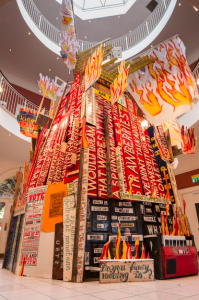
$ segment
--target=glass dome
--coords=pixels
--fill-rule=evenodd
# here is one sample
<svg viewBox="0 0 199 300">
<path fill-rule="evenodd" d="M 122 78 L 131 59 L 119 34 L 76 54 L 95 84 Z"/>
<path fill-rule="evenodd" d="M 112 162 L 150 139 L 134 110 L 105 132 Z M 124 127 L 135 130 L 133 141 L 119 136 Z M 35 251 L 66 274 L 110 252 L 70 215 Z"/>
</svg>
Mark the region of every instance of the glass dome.
<svg viewBox="0 0 199 300">
<path fill-rule="evenodd" d="M 125 14 L 136 1 L 137 0 L 73 0 L 74 10 L 75 14 L 83 20 L 92 19 L 105 17 L 118 15 Z M 60 3 L 63 1 L 61 0 L 55 0 Z"/>
</svg>

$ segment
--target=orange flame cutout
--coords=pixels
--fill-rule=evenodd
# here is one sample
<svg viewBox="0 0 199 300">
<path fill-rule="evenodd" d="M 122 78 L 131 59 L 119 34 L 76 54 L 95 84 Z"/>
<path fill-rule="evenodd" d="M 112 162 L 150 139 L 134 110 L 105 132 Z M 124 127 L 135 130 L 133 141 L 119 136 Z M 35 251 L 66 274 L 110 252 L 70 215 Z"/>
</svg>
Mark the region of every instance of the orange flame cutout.
<svg viewBox="0 0 199 300">
<path fill-rule="evenodd" d="M 85 70 L 85 90 L 86 92 L 91 85 L 98 79 L 101 73 L 101 66 L 103 59 L 102 44 L 100 44 L 100 45 L 92 55 L 91 53 L 91 60 L 89 56 Z"/>
<path fill-rule="evenodd" d="M 125 241 L 123 239 L 123 253 L 121 259 L 127 259 L 127 245 Z"/>
<path fill-rule="evenodd" d="M 128 241 L 127 244 L 127 259 L 132 259 L 132 256 L 131 247 Z"/>
<path fill-rule="evenodd" d="M 44 77 L 40 72 L 39 77 L 40 75 L 40 81 L 39 79 L 38 83 L 40 90 L 39 92 L 44 96 L 48 98 L 53 100 L 54 102 L 56 99 L 56 93 L 59 87 L 55 84 L 54 80 L 53 79 L 51 83 L 50 81 L 50 77 L 49 79 L 48 76 Z"/>
<path fill-rule="evenodd" d="M 142 242 L 142 252 L 141 259 L 146 259 L 146 255 L 144 245 Z"/>
<path fill-rule="evenodd" d="M 153 198 L 157 198 L 157 195 L 154 183 L 153 184 L 153 191 L 151 197 Z"/>
<path fill-rule="evenodd" d="M 84 115 L 83 119 L 83 123 L 82 134 L 82 148 L 90 147 L 89 146 L 88 141 L 86 135 L 86 118 Z"/>
<path fill-rule="evenodd" d="M 125 61 L 122 61 L 119 68 L 119 65 L 118 68 L 118 74 L 119 72 L 118 78 L 115 79 L 113 83 L 112 83 L 110 87 L 111 89 L 111 97 L 112 105 L 119 99 L 124 92 L 127 87 L 127 81 L 128 73 L 130 66 L 130 64 L 126 69 L 125 66 Z"/>
<path fill-rule="evenodd" d="M 135 259 L 136 259 L 140 258 L 138 257 L 139 245 L 139 236 L 137 236 L 136 243 L 135 244 L 136 250 Z"/>
<path fill-rule="evenodd" d="M 130 185 L 129 192 L 128 192 L 131 196 L 132 192 L 132 187 L 133 179 L 133 175 L 131 179 L 130 178 L 129 187 Z"/>
<path fill-rule="evenodd" d="M 120 250 L 121 236 L 120 223 L 119 221 L 118 228 L 118 233 L 116 241 L 116 250 L 115 259 L 120 259 Z"/>
</svg>

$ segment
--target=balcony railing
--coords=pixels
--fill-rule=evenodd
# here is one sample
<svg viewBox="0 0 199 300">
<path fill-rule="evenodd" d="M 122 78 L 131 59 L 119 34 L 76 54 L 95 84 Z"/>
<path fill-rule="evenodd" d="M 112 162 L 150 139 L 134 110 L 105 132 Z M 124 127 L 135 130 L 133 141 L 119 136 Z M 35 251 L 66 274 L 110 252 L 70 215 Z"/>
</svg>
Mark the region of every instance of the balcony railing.
<svg viewBox="0 0 199 300">
<path fill-rule="evenodd" d="M 175 5 L 177 0 L 159 0 L 159 2 L 155 9 L 145 21 L 140 26 L 130 33 L 120 38 L 112 40 L 107 43 L 110 44 L 114 47 L 121 47 L 123 52 L 127 51 L 127 50 L 132 48 L 141 42 L 151 34 L 152 32 L 158 25 L 168 10 L 171 4 Z M 25 10 L 29 17 L 40 31 L 52 42 L 57 46 L 59 46 L 60 36 L 60 31 L 49 22 L 41 13 L 38 9 L 33 0 L 17 0 L 19 6 L 19 1 L 21 2 Z M 80 51 L 84 51 L 93 46 L 96 45 L 96 42 L 91 42 L 83 41 L 79 40 Z"/>
<path fill-rule="evenodd" d="M 195 79 L 197 85 L 198 91 L 199 93 L 199 60 L 196 66 L 193 71 L 193 75 Z"/>
<path fill-rule="evenodd" d="M 0 72 L 0 82 L 2 90 L 2 92 L 0 92 L 0 104 L 8 111 L 14 116 L 17 117 L 18 114 L 21 107 L 29 109 L 35 113 L 38 111 L 38 105 L 37 105 L 19 93 L 9 82 L 1 71 Z M 49 115 L 49 111 L 45 110 L 46 115 Z"/>
</svg>

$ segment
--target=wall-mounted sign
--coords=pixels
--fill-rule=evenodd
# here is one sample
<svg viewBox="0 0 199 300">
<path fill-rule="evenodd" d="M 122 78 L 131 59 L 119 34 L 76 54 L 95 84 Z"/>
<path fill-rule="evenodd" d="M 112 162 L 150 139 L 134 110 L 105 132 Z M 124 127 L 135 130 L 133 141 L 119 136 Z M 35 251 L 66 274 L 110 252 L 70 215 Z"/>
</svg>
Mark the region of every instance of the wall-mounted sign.
<svg viewBox="0 0 199 300">
<path fill-rule="evenodd" d="M 192 182 L 193 183 L 198 183 L 199 181 L 199 174 L 195 174 L 197 175 L 191 176 Z"/>
</svg>

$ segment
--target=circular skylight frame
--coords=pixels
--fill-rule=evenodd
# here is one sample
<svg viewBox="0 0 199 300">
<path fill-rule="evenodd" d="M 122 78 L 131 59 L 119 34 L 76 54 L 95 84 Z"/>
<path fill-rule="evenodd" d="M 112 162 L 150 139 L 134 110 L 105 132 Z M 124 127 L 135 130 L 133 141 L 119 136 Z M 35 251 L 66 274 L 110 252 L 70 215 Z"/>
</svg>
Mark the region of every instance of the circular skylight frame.
<svg viewBox="0 0 199 300">
<path fill-rule="evenodd" d="M 83 20 L 88 20 L 100 18 L 113 16 L 125 14 L 133 5 L 137 0 L 77 0 L 73 0 L 74 11 L 75 15 L 76 15 Z M 63 0 L 56 0 L 57 2 L 61 4 Z M 95 5 L 97 1 L 98 5 Z M 81 1 L 82 4 L 80 4 L 80 1 Z M 93 6 L 90 4 L 93 3 Z M 112 2 L 112 4 L 109 3 Z"/>
</svg>

